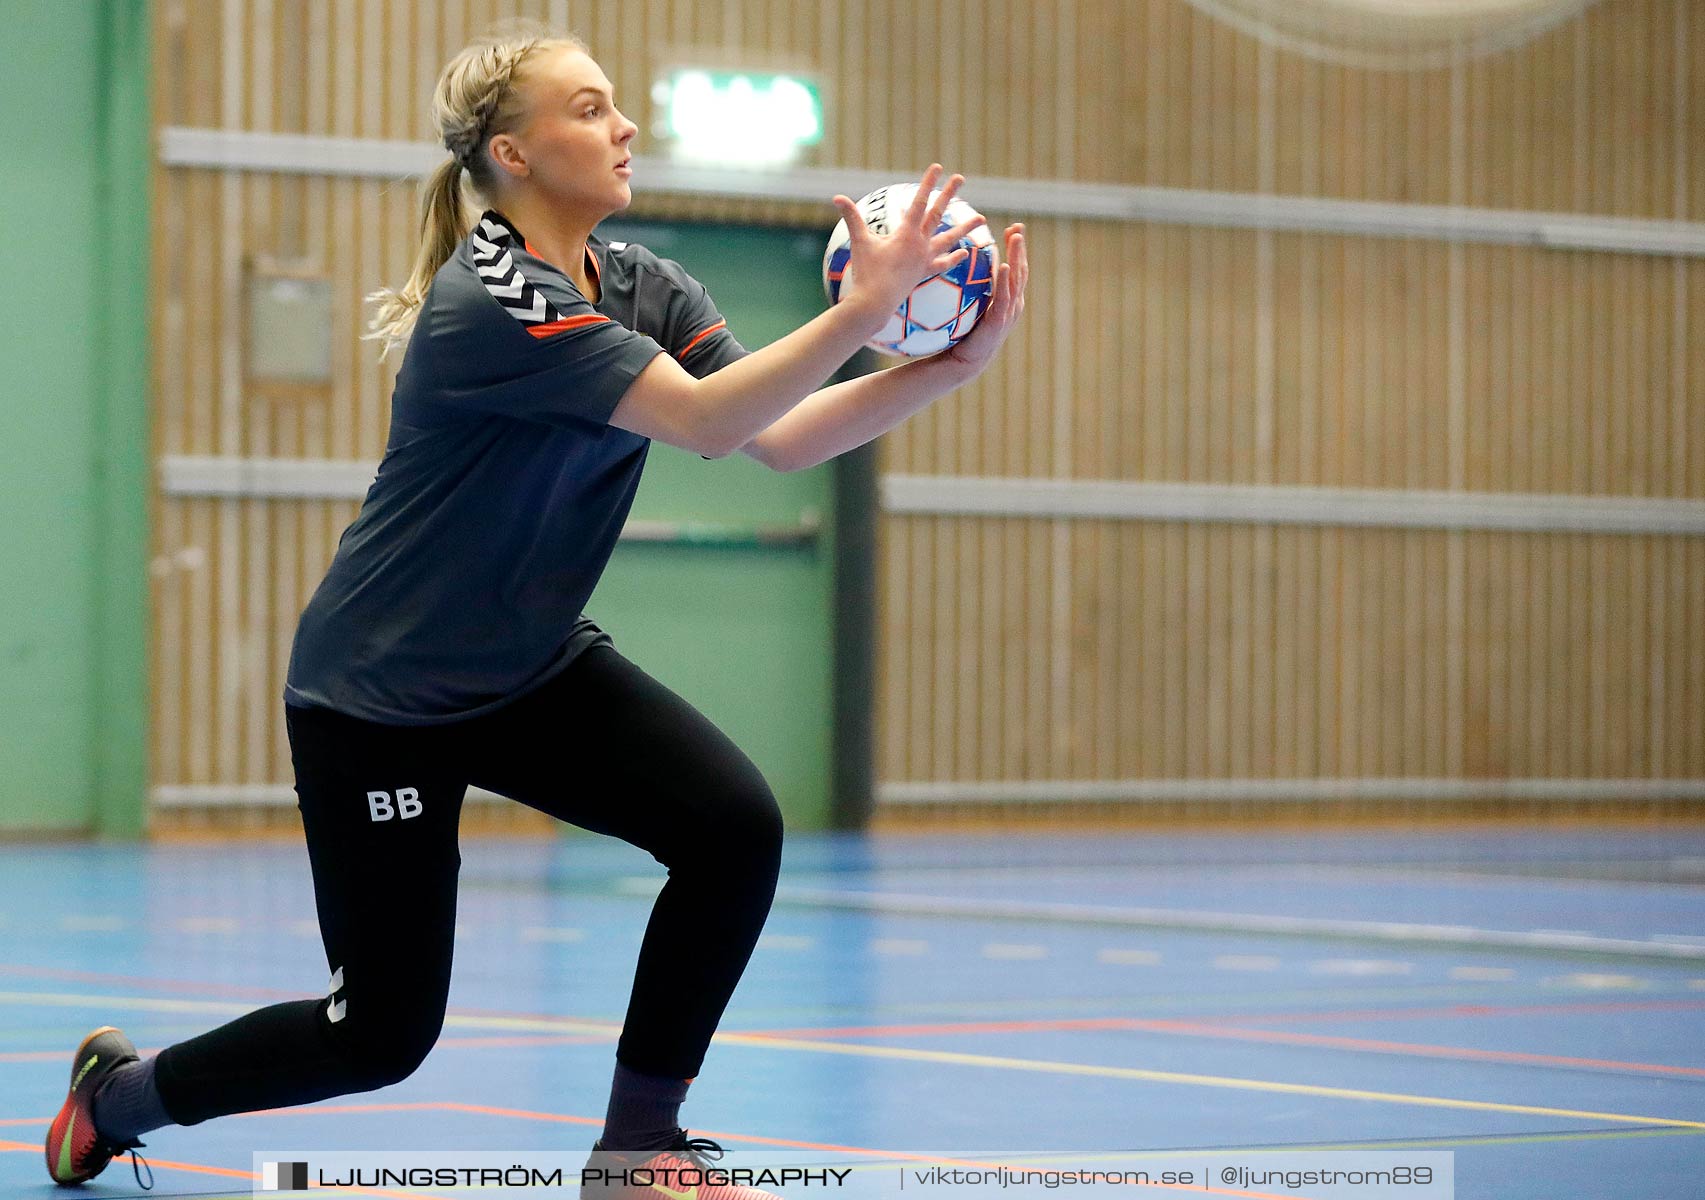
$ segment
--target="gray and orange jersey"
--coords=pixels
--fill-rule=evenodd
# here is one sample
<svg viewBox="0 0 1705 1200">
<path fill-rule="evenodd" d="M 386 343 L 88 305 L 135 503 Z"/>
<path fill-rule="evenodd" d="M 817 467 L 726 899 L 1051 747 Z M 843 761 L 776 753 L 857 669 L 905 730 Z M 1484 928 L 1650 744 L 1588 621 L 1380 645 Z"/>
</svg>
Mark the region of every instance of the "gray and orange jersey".
<svg viewBox="0 0 1705 1200">
<path fill-rule="evenodd" d="M 409 341 L 393 394 L 389 442 L 375 480 L 297 628 L 285 689 L 285 701 L 392 724 L 427 724 L 480 715 L 542 684 L 604 634 L 581 612 L 614 548 L 636 491 L 650 440 L 607 423 L 628 386 L 656 355 L 667 352 L 700 379 L 746 354 L 703 289 L 682 267 L 635 244 L 588 239 L 588 267 L 598 278 L 599 300 L 590 302 L 562 270 L 533 254 L 523 234 L 496 211 L 487 211 L 434 278 Z"/>
</svg>

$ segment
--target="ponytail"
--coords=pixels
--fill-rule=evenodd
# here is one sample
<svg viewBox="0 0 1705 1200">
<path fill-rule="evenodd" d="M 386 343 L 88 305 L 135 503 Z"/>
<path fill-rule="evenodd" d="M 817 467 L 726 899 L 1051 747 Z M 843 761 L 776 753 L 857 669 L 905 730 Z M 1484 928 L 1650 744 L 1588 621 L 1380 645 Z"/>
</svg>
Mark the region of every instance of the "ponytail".
<svg viewBox="0 0 1705 1200">
<path fill-rule="evenodd" d="M 365 298 L 380 305 L 363 340 L 382 339 L 381 362 L 387 357 L 392 348 L 408 339 L 427 291 L 439 268 L 448 260 L 472 227 L 462 197 L 461 181 L 463 172 L 461 162 L 453 157 L 441 164 L 428 179 L 423 198 L 420 228 L 421 245 L 407 283 L 399 290 L 384 287 Z"/>
</svg>

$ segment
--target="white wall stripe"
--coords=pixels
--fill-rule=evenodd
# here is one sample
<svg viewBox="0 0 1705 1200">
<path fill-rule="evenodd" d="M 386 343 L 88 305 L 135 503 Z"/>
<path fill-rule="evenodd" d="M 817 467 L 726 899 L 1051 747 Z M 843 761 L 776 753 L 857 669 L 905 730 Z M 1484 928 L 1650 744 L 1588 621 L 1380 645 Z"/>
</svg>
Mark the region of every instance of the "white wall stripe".
<svg viewBox="0 0 1705 1200">
<path fill-rule="evenodd" d="M 150 801 L 154 807 L 174 809 L 294 806 L 297 802 L 296 792 L 290 784 L 175 784 L 157 785 L 150 790 Z M 475 804 L 510 803 L 509 798 L 475 787 L 469 787 L 465 802 Z"/>
<path fill-rule="evenodd" d="M 1332 778 L 1152 779 L 973 781 L 890 781 L 877 785 L 877 800 L 888 805 L 974 802 L 1004 804 L 1067 804 L 1109 802 L 1326 802 L 1349 799 L 1415 801 L 1522 800 L 1635 802 L 1670 799 L 1705 800 L 1705 779 L 1589 778 L 1551 778 L 1337 777 Z"/>
<path fill-rule="evenodd" d="M 260 497 L 306 499 L 363 499 L 376 476 L 376 462 L 298 459 L 244 458 L 228 456 L 167 456 L 159 460 L 160 487 L 164 495 L 179 497 Z"/>
<path fill-rule="evenodd" d="M 986 177 L 968 181 L 968 198 L 982 210 L 1033 216 L 1148 222 L 1241 229 L 1261 229 L 1665 255 L 1705 256 L 1705 223 L 1483 209 L 1451 205 L 1419 205 L 1049 180 Z M 159 157 L 164 166 L 388 178 L 424 176 L 445 157 L 445 150 L 430 142 L 278 134 L 171 126 L 160 130 Z M 635 179 L 642 191 L 823 203 L 836 191 L 858 196 L 908 174 L 898 168 L 866 170 L 830 167 L 804 167 L 764 172 L 686 165 L 636 155 Z"/>
<path fill-rule="evenodd" d="M 882 479 L 883 510 L 897 514 L 1110 519 L 1508 531 L 1677 535 L 1705 535 L 1705 501 L 1634 497 L 1362 489 L 902 475 Z M 159 482 L 163 495 L 178 497 L 362 499 L 375 476 L 375 463 L 352 461 L 177 455 L 159 460 Z"/>
<path fill-rule="evenodd" d="M 1636 497 L 1137 482 L 1120 481 L 893 475 L 882 478 L 882 504 L 888 513 L 1113 519 L 1435 529 L 1705 535 L 1705 501 Z"/>
</svg>

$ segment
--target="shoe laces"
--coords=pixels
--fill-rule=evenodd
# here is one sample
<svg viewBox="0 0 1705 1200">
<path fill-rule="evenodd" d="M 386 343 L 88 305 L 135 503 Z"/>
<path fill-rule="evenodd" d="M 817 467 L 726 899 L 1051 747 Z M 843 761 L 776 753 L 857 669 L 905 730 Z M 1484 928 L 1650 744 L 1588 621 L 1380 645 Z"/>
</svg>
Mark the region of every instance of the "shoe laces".
<svg viewBox="0 0 1705 1200">
<path fill-rule="evenodd" d="M 138 1186 L 146 1190 L 153 1190 L 154 1180 L 151 1166 L 135 1152 L 146 1144 L 134 1139 L 126 1142 L 107 1142 L 107 1148 L 111 1150 L 114 1157 L 126 1151 L 130 1152 L 133 1172 Z M 143 1183 L 138 1164 L 148 1169 L 148 1183 Z"/>
<path fill-rule="evenodd" d="M 686 1158 L 701 1170 L 708 1170 L 714 1161 L 720 1160 L 726 1153 L 723 1147 L 712 1139 L 705 1137 L 687 1137 L 683 1129 L 681 1140 L 670 1147 L 670 1151 Z"/>
</svg>

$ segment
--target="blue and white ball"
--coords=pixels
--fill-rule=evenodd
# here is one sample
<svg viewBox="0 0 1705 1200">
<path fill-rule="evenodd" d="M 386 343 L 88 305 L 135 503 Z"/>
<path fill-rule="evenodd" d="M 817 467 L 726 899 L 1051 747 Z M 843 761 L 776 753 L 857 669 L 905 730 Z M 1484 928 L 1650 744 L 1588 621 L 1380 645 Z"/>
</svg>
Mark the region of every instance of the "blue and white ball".
<svg viewBox="0 0 1705 1200">
<path fill-rule="evenodd" d="M 960 239 L 948 252 L 963 246 L 972 251 L 963 262 L 920 283 L 898 307 L 881 332 L 866 345 L 882 353 L 906 357 L 925 357 L 949 348 L 968 334 L 990 302 L 997 260 L 995 239 L 985 224 Z M 859 200 L 856 207 L 873 233 L 884 237 L 898 222 L 916 194 L 917 183 L 881 187 Z M 824 286 L 831 305 L 854 283 L 850 234 L 844 217 L 831 233 L 823 262 Z M 950 229 L 977 214 L 962 198 L 955 197 L 947 206 L 935 233 Z"/>
</svg>

